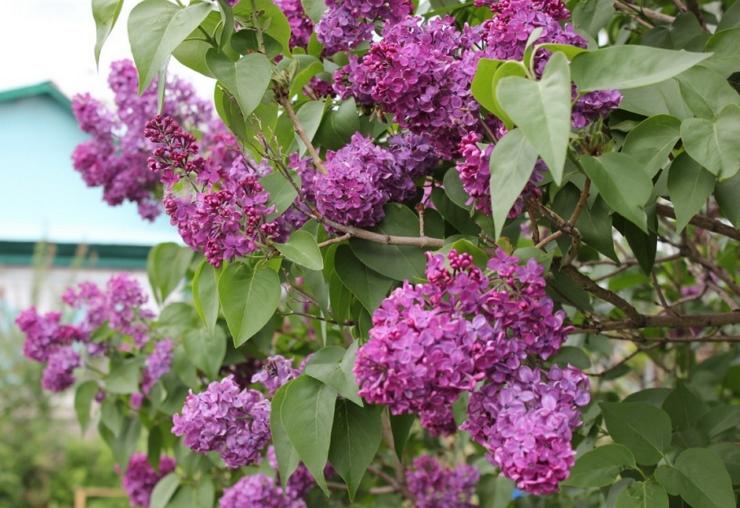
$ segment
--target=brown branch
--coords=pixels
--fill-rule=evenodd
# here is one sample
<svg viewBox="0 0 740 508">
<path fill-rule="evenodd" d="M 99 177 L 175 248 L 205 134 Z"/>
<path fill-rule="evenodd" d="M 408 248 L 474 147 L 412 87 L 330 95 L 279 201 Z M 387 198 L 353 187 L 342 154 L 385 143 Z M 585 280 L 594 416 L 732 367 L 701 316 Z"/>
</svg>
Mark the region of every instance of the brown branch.
<svg viewBox="0 0 740 508">
<path fill-rule="evenodd" d="M 659 346 L 662 343 L 658 342 L 647 347 L 637 349 L 615 364 L 599 372 L 585 372 L 588 376 L 597 377 L 601 377 L 606 375 L 609 373 L 614 371 L 631 360 L 635 357 L 642 353 Z"/>
<path fill-rule="evenodd" d="M 590 179 L 586 178 L 585 182 L 584 187 L 579 197 L 579 199 L 573 212 L 567 222 L 574 227 L 587 204 L 588 198 L 590 193 L 591 183 Z"/>
<path fill-rule="evenodd" d="M 535 248 L 541 248 L 545 246 L 551 242 L 562 236 L 563 232 L 560 230 L 558 230 L 544 238 L 535 245 Z"/>
<path fill-rule="evenodd" d="M 625 12 L 639 14 L 652 21 L 665 24 L 671 24 L 675 21 L 675 17 L 665 14 L 661 12 L 640 6 L 635 5 L 628 2 L 627 1 L 615 0 L 614 4 L 616 8 Z"/>
<path fill-rule="evenodd" d="M 601 299 L 610 303 L 624 312 L 630 318 L 630 322 L 637 324 L 641 323 L 644 317 L 637 311 L 635 307 L 617 294 L 602 287 L 585 275 L 581 273 L 574 267 L 569 265 L 561 268 L 561 272 L 567 276 L 580 287 L 585 290 Z"/>
<path fill-rule="evenodd" d="M 420 248 L 436 249 L 444 246 L 444 240 L 436 238 L 424 236 L 415 237 L 390 235 L 370 231 L 352 226 L 346 226 L 320 216 L 314 216 L 315 219 L 336 230 L 340 231 L 353 237 L 387 245 L 412 246 Z"/>
<path fill-rule="evenodd" d="M 352 235 L 348 234 L 350 233 L 344 233 L 346 234 L 333 238 L 332 238 L 318 244 L 318 247 L 321 248 L 329 246 L 338 243 L 340 243 L 351 238 Z"/>
<path fill-rule="evenodd" d="M 606 331 L 648 328 L 652 327 L 675 328 L 712 327 L 740 324 L 740 310 L 723 313 L 714 313 L 687 315 L 659 315 L 649 316 L 640 314 L 637 320 L 629 319 L 608 321 L 589 324 L 583 327 L 573 327 L 569 333 L 598 333 Z M 696 341 L 709 341 L 709 337 L 690 337 L 680 341 L 689 342 Z M 711 341 L 737 341 L 733 336 L 720 336 L 725 339 L 716 338 Z M 675 342 L 679 341 L 674 339 L 660 339 Z"/>
<path fill-rule="evenodd" d="M 327 170 L 318 152 L 311 142 L 295 112 L 288 97 L 281 97 L 280 101 L 293 125 L 296 132 L 311 156 L 316 169 L 322 174 L 326 174 Z"/>
<path fill-rule="evenodd" d="M 721 221 L 702 215 L 696 215 L 688 222 L 691 224 L 705 230 L 717 233 L 736 240 L 740 240 L 740 229 L 738 229 L 723 223 Z M 661 216 L 673 219 L 676 218 L 675 210 L 671 206 L 658 203 L 656 206 L 656 212 Z"/>
</svg>

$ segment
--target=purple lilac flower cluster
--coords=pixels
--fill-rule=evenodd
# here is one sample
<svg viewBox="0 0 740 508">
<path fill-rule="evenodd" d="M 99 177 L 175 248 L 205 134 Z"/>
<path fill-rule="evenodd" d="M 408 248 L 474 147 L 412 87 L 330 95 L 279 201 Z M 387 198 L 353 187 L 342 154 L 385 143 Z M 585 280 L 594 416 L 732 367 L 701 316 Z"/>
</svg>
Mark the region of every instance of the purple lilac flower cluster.
<svg viewBox="0 0 740 508">
<path fill-rule="evenodd" d="M 286 496 L 292 499 L 301 499 L 308 493 L 315 484 L 313 477 L 304 464 L 301 462 L 289 478 L 286 484 L 284 491 Z M 268 463 L 273 470 L 278 471 L 278 465 L 277 456 L 274 447 L 270 446 L 267 452 Z M 332 466 L 328 464 L 325 468 L 324 474 L 330 477 L 333 472 Z M 276 479 L 280 481 L 279 472 Z"/>
<path fill-rule="evenodd" d="M 523 366 L 505 382 L 500 384 L 492 383 L 485 385 L 471 396 L 468 409 L 469 419 L 461 426 L 479 443 L 487 449 L 489 461 L 501 468 L 503 474 L 515 481 L 520 489 L 539 495 L 549 494 L 557 491 L 559 482 L 567 478 L 575 456 L 570 444 L 573 430 L 581 424 L 579 408 L 589 403 L 589 384 L 587 376 L 583 372 L 571 367 L 563 368 L 552 366 L 549 371 Z"/>
<path fill-rule="evenodd" d="M 326 0 L 327 8 L 316 28 L 317 37 L 329 53 L 333 53 L 354 48 L 362 43 L 371 39 L 376 22 L 396 23 L 413 12 L 413 3 L 409 0 Z"/>
<path fill-rule="evenodd" d="M 144 368 L 142 373 L 141 388 L 141 393 L 132 396 L 133 406 L 140 406 L 143 401 L 143 396 L 147 395 L 158 381 L 166 374 L 170 371 L 174 345 L 173 341 L 169 339 L 165 339 L 156 343 L 152 352 L 146 359 Z"/>
<path fill-rule="evenodd" d="M 150 464 L 146 454 L 140 453 L 135 453 L 131 458 L 129 462 L 122 481 L 123 488 L 127 495 L 131 505 L 143 508 L 148 508 L 152 492 L 160 479 L 175 470 L 175 460 L 168 456 L 161 456 L 159 464 L 159 468 L 155 471 Z"/>
<path fill-rule="evenodd" d="M 352 57 L 349 64 L 335 75 L 335 89 L 345 98 L 353 95 L 360 103 L 377 105 L 384 111 L 393 115 L 397 123 L 417 134 L 426 134 L 440 156 L 450 158 L 455 154 L 460 138 L 478 125 L 478 105 L 471 93 L 470 86 L 477 61 L 467 56 L 477 38 L 468 30 L 459 32 L 451 18 L 436 18 L 424 23 L 418 17 L 408 17 L 395 24 L 386 25 L 382 40 L 372 44 L 368 53 L 360 59 Z"/>
<path fill-rule="evenodd" d="M 243 477 L 232 487 L 226 489 L 219 501 L 219 508 L 241 508 L 245 507 L 258 508 L 305 508 L 307 504 L 301 499 L 292 497 L 286 494 L 274 479 L 264 474 L 259 473 Z"/>
<path fill-rule="evenodd" d="M 147 220 L 153 220 L 160 212 L 160 205 L 155 193 L 159 177 L 147 170 L 147 158 L 151 147 L 141 135 L 145 124 L 157 111 L 157 86 L 154 82 L 142 95 L 138 94 L 138 82 L 136 70 L 131 61 L 125 60 L 112 63 L 108 83 L 114 94 L 115 112 L 111 111 L 101 102 L 86 94 L 73 97 L 72 108 L 81 129 L 93 137 L 75 147 L 72 157 L 74 168 L 79 171 L 88 187 L 103 187 L 103 199 L 111 206 L 119 205 L 126 200 L 137 204 L 140 215 Z M 191 85 L 180 79 L 172 78 L 167 83 L 164 111 L 183 123 L 194 127 L 202 125 L 212 114 L 208 103 L 197 98 Z"/>
<path fill-rule="evenodd" d="M 487 215 L 491 215 L 490 171 L 489 164 L 494 145 L 488 145 L 483 149 L 478 145 L 484 139 L 478 132 L 471 132 L 462 138 L 460 145 L 460 158 L 455 164 L 463 187 L 469 197 L 467 205 L 474 205 L 476 210 Z M 542 161 L 538 159 L 530 180 L 516 200 L 509 213 L 509 218 L 514 218 L 523 213 L 527 199 L 537 199 L 543 194 L 537 184 L 542 180 L 546 167 Z"/>
<path fill-rule="evenodd" d="M 283 385 L 300 375 L 300 371 L 294 368 L 291 360 L 280 355 L 274 355 L 266 359 L 260 371 L 253 375 L 251 382 L 262 384 L 268 391 L 272 395 Z"/>
<path fill-rule="evenodd" d="M 279 224 L 266 218 L 275 208 L 268 204 L 269 195 L 258 179 L 269 171 L 268 167 L 260 166 L 241 155 L 215 158 L 199 156 L 199 148 L 193 135 L 182 129 L 173 117 L 158 116 L 147 123 L 144 135 L 157 147 L 148 161 L 153 172 L 160 174 L 165 187 L 164 205 L 173 225 L 177 227 L 182 238 L 191 247 L 203 253 L 211 264 L 218 267 L 225 260 L 229 260 L 254 252 L 263 240 L 277 236 L 279 232 Z"/>
<path fill-rule="evenodd" d="M 415 508 L 471 508 L 475 506 L 472 501 L 480 476 L 478 470 L 471 466 L 463 464 L 453 469 L 445 468 L 433 456 L 423 455 L 416 458 L 413 463 L 413 467 L 406 472 L 406 481 L 410 492 L 415 500 Z"/>
<path fill-rule="evenodd" d="M 80 355 L 71 347 L 62 347 L 53 352 L 48 359 L 47 365 L 43 372 L 42 379 L 42 385 L 44 389 L 53 392 L 60 392 L 68 388 L 74 384 L 75 380 L 73 372 L 81 363 Z"/>
<path fill-rule="evenodd" d="M 303 8 L 301 0 L 275 0 L 276 5 L 282 10 L 288 20 L 291 30 L 290 47 L 303 47 L 307 46 L 314 28 L 313 22 L 306 14 Z"/>
<path fill-rule="evenodd" d="M 227 466 L 234 469 L 257 462 L 270 439 L 270 403 L 262 394 L 254 390 L 241 389 L 230 376 L 220 381 L 211 383 L 204 392 L 197 394 L 190 392 L 185 401 L 182 413 L 173 415 L 173 434 L 183 437 L 184 444 L 195 451 L 202 453 L 217 451 Z"/>
</svg>

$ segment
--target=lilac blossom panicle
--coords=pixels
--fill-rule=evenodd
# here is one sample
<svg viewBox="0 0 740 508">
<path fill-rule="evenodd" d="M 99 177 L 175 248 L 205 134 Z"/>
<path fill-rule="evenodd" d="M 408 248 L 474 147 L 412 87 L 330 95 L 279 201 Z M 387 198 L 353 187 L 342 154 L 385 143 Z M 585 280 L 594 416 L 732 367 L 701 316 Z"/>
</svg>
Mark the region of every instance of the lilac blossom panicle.
<svg viewBox="0 0 740 508">
<path fill-rule="evenodd" d="M 155 471 L 150 464 L 146 454 L 142 453 L 134 453 L 129 462 L 122 481 L 123 488 L 127 495 L 132 506 L 144 508 L 148 508 L 152 492 L 160 479 L 175 470 L 175 463 L 174 459 L 168 456 L 161 456 L 159 464 L 159 468 Z"/>
<path fill-rule="evenodd" d="M 57 312 L 50 312 L 43 314 L 39 314 L 36 309 L 32 307 L 21 312 L 16 319 L 16 323 L 20 329 L 26 336 L 23 347 L 23 353 L 27 358 L 43 364 L 48 361 L 50 356 L 61 347 L 71 344 L 73 340 L 81 338 L 82 332 L 73 326 L 60 324 L 61 313 Z"/>
<path fill-rule="evenodd" d="M 196 395 L 191 390 L 186 399 L 181 413 L 173 416 L 173 434 L 183 437 L 184 444 L 195 451 L 202 453 L 217 451 L 228 467 L 233 469 L 258 462 L 264 449 L 270 440 L 270 403 L 262 394 L 254 390 L 241 389 L 230 376 L 220 381 L 212 382 L 205 391 Z"/>
<path fill-rule="evenodd" d="M 275 0 L 276 5 L 282 10 L 288 20 L 291 30 L 290 47 L 304 47 L 308 45 L 314 26 L 311 20 L 304 11 L 301 0 Z"/>
<path fill-rule="evenodd" d="M 136 69 L 130 60 L 112 62 L 108 83 L 114 94 L 115 111 L 111 111 L 101 102 L 86 94 L 80 94 L 73 97 L 72 108 L 81 130 L 91 135 L 91 139 L 83 142 L 76 147 L 72 155 L 73 165 L 89 187 L 102 187 L 104 201 L 113 207 L 127 201 L 136 202 L 141 216 L 151 221 L 162 211 L 156 193 L 159 176 L 147 170 L 147 160 L 151 147 L 142 136 L 144 124 L 157 113 L 157 82 L 152 83 L 142 95 L 138 95 L 138 81 Z M 183 80 L 172 78 L 167 83 L 164 107 L 165 113 L 194 128 L 198 128 L 212 116 L 211 106 L 197 97 L 193 87 Z"/>
<path fill-rule="evenodd" d="M 219 501 L 219 508 L 305 508 L 306 504 L 303 500 L 290 497 L 286 495 L 274 479 L 264 474 L 260 473 L 242 477 L 236 484 L 226 489 Z"/>
<path fill-rule="evenodd" d="M 270 170 L 268 166 L 260 165 L 240 155 L 233 158 L 230 165 L 215 163 L 208 157 L 203 157 L 193 135 L 184 131 L 172 117 L 158 116 L 147 123 L 144 135 L 157 147 L 149 159 L 149 165 L 153 172 L 159 173 L 165 188 L 164 206 L 172 224 L 176 226 L 185 243 L 194 249 L 203 253 L 211 264 L 218 267 L 225 260 L 231 260 L 256 251 L 263 240 L 275 238 L 280 234 L 279 223 L 267 219 L 274 209 L 269 203 L 269 194 L 258 180 Z"/>
<path fill-rule="evenodd" d="M 589 403 L 589 383 L 586 374 L 572 367 L 561 368 L 553 365 L 548 371 L 523 366 L 505 382 L 500 384 L 492 383 L 485 385 L 470 397 L 468 409 L 469 418 L 461 427 L 488 451 L 487 457 L 495 465 L 522 490 L 539 495 L 551 494 L 558 490 L 558 483 L 567 478 L 574 461 L 575 453 L 571 447 L 572 431 L 581 424 L 579 408 Z"/>
<path fill-rule="evenodd" d="M 58 349 L 49 356 L 47 365 L 43 372 L 42 379 L 42 385 L 44 389 L 53 392 L 60 392 L 68 388 L 74 384 L 75 380 L 73 373 L 74 369 L 80 366 L 81 360 L 79 354 L 70 346 L 66 346 Z"/>
<path fill-rule="evenodd" d="M 252 383 L 261 383 L 268 391 L 272 395 L 283 385 L 289 381 L 297 377 L 301 372 L 297 369 L 293 368 L 291 360 L 280 355 L 269 356 L 263 364 L 261 370 L 255 374 L 251 379 Z"/>
<path fill-rule="evenodd" d="M 413 12 L 413 3 L 409 0 L 328 0 L 326 10 L 316 28 L 317 37 L 329 53 L 333 53 L 351 49 L 372 38 L 376 22 L 396 23 Z"/>
<path fill-rule="evenodd" d="M 406 481 L 410 492 L 415 500 L 414 508 L 474 508 L 473 500 L 480 475 L 477 469 L 471 466 L 463 464 L 451 469 L 443 467 L 433 456 L 423 455 L 416 458 L 413 463 L 413 467 L 406 472 Z"/>
<path fill-rule="evenodd" d="M 165 339 L 156 343 L 152 352 L 146 359 L 142 375 L 141 389 L 144 395 L 148 394 L 160 378 L 168 373 L 171 367 L 172 357 L 174 345 L 173 341 L 169 339 Z"/>
</svg>

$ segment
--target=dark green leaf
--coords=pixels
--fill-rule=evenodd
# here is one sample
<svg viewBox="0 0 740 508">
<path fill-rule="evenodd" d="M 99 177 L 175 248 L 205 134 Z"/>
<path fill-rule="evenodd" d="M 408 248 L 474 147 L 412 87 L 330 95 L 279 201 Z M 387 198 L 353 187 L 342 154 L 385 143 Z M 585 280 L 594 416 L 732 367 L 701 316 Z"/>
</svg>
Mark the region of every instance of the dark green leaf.
<svg viewBox="0 0 740 508">
<path fill-rule="evenodd" d="M 406 446 L 411 428 L 415 420 L 415 416 L 412 414 L 403 414 L 401 415 L 390 415 L 390 420 L 394 443 L 394 448 L 399 459 L 402 458 L 403 452 Z"/>
<path fill-rule="evenodd" d="M 667 115 L 657 115 L 643 121 L 628 134 L 625 140 L 623 151 L 631 156 L 641 164 L 648 176 L 652 177 L 667 163 L 669 155 L 680 137 L 680 120 Z"/>
<path fill-rule="evenodd" d="M 226 337 L 221 327 L 215 327 L 211 330 L 203 328 L 190 331 L 184 337 L 184 347 L 190 361 L 198 368 L 207 374 L 210 379 L 214 379 L 218 377 L 218 373 L 226 353 Z"/>
<path fill-rule="evenodd" d="M 657 216 L 655 215 L 654 208 L 651 207 L 648 219 L 650 231 L 649 233 L 645 233 L 631 222 L 618 215 L 613 215 L 613 224 L 617 229 L 626 239 L 632 251 L 639 263 L 641 270 L 646 274 L 650 274 L 654 267 L 654 263 L 657 251 L 657 235 L 655 232 L 657 225 Z"/>
<path fill-rule="evenodd" d="M 149 85 L 165 64 L 174 50 L 201 24 L 211 11 L 212 7 L 209 3 L 199 3 L 182 8 L 166 0 L 144 0 L 133 8 L 128 19 L 128 30 L 132 53 L 139 75 L 139 94 L 147 89 Z"/>
<path fill-rule="evenodd" d="M 162 243 L 153 247 L 149 253 L 147 266 L 149 281 L 156 299 L 160 303 L 164 302 L 169 295 L 178 285 L 183 279 L 193 257 L 193 251 L 186 247 L 182 247 L 174 243 Z"/>
<path fill-rule="evenodd" d="M 371 314 L 377 308 L 386 296 L 393 285 L 394 281 L 372 270 L 360 262 L 353 254 L 350 248 L 345 245 L 340 245 L 336 251 L 335 258 L 335 271 L 343 283 Z"/>
<path fill-rule="evenodd" d="M 288 259 L 311 270 L 322 270 L 324 265 L 321 253 L 315 238 L 309 232 L 302 230 L 296 230 L 291 235 L 288 241 L 283 244 L 275 244 L 275 247 Z"/>
<path fill-rule="evenodd" d="M 619 444 L 607 444 L 591 451 L 578 458 L 570 473 L 570 477 L 563 484 L 570 486 L 586 488 L 607 486 L 615 482 L 619 474 L 626 468 L 636 468 L 635 458 L 628 448 Z"/>
<path fill-rule="evenodd" d="M 691 157 L 698 162 L 714 175 L 718 176 L 721 180 L 725 180 L 735 175 L 740 168 L 740 144 L 736 143 L 740 136 L 740 106 L 732 104 L 725 107 L 713 121 L 702 118 L 692 118 L 684 120 L 681 125 L 681 135 L 686 150 Z"/>
<path fill-rule="evenodd" d="M 74 406 L 78 421 L 83 432 L 86 430 L 90 420 L 90 411 L 92 402 L 99 389 L 98 385 L 96 381 L 86 381 L 78 386 L 75 393 Z"/>
<path fill-rule="evenodd" d="M 278 463 L 278 469 L 283 487 L 285 487 L 288 480 L 298 466 L 300 461 L 298 453 L 289 438 L 287 432 L 284 421 L 293 416 L 285 413 L 285 396 L 292 382 L 289 382 L 278 389 L 272 399 L 271 405 L 270 422 L 272 441 Z"/>
<path fill-rule="evenodd" d="M 720 405 L 713 408 L 701 416 L 699 421 L 699 425 L 710 439 L 714 438 L 728 430 L 740 428 L 740 406 L 734 405 Z"/>
<path fill-rule="evenodd" d="M 240 264 L 233 264 L 226 268 L 219 280 L 219 296 L 224 315 L 236 347 L 240 346 L 258 332 L 271 318 L 278 306 L 280 299 L 281 290 L 279 277 L 274 271 L 268 268 L 253 268 Z"/>
<path fill-rule="evenodd" d="M 219 313 L 218 282 L 218 278 L 217 273 L 214 267 L 204 260 L 195 273 L 193 279 L 192 283 L 193 305 L 201 320 L 205 327 L 211 330 L 215 328 Z"/>
<path fill-rule="evenodd" d="M 100 421 L 110 430 L 115 437 L 119 437 L 124 425 L 126 421 L 123 411 L 116 398 L 112 397 L 107 397 L 101 405 Z"/>
<path fill-rule="evenodd" d="M 601 405 L 608 431 L 615 442 L 625 445 L 632 451 L 638 463 L 649 465 L 657 463 L 669 447 L 671 440 L 671 424 L 670 417 L 664 411 L 649 404 L 637 402 L 623 402 L 621 403 L 602 403 Z"/>
<path fill-rule="evenodd" d="M 598 33 L 611 18 L 615 12 L 612 0 L 586 0 L 577 3 L 572 13 L 573 23 L 576 29 L 581 32 L 588 34 L 595 39 Z"/>
<path fill-rule="evenodd" d="M 682 119 L 694 116 L 689 107 L 683 99 L 678 81 L 673 78 L 658 84 L 626 90 L 622 93 L 623 99 L 620 105 L 620 109 L 646 116 L 667 115 Z"/>
<path fill-rule="evenodd" d="M 381 420 L 381 406 L 367 406 L 363 408 L 344 400 L 339 399 L 337 403 L 332 430 L 329 460 L 336 471 L 344 480 L 348 489 L 350 500 L 354 500 L 354 497 L 367 468 L 373 460 L 378 449 L 383 435 Z"/>
<path fill-rule="evenodd" d="M 334 389 L 342 396 L 350 400 L 359 406 L 363 406 L 363 400 L 357 395 L 358 387 L 353 372 L 354 362 L 357 350 L 357 342 L 355 342 L 345 351 L 341 346 L 329 346 L 313 354 L 305 369 L 305 374 L 323 382 Z"/>
<path fill-rule="evenodd" d="M 586 353 L 582 348 L 573 346 L 563 346 L 553 358 L 551 361 L 556 364 L 562 366 L 572 365 L 582 370 L 588 369 L 591 365 L 590 359 Z"/>
<path fill-rule="evenodd" d="M 740 200 L 736 198 L 740 195 L 740 174 L 736 174 L 735 176 L 722 182 L 718 182 L 715 187 L 714 195 L 722 213 L 735 227 L 740 227 Z"/>
<path fill-rule="evenodd" d="M 729 474 L 721 459 L 713 452 L 705 448 L 690 448 L 682 452 L 675 462 L 675 469 L 680 477 L 674 473 L 673 487 L 679 489 L 680 496 L 693 508 L 735 508 L 735 499 Z M 664 479 L 658 476 L 658 480 L 663 484 Z"/>
<path fill-rule="evenodd" d="M 480 232 L 480 228 L 472 219 L 468 210 L 459 206 L 450 199 L 443 189 L 436 187 L 432 190 L 431 199 L 436 209 L 448 223 L 461 233 L 464 234 L 477 236 Z M 452 171 L 456 171 L 453 167 Z"/>
<path fill-rule="evenodd" d="M 631 483 L 628 487 L 621 491 L 616 500 L 616 508 L 668 508 L 669 504 L 668 496 L 664 488 L 653 481 L 649 481 L 643 482 L 640 481 Z"/>
<path fill-rule="evenodd" d="M 677 387 L 673 389 L 664 402 L 662 406 L 671 418 L 673 428 L 677 430 L 684 430 L 696 424 L 699 420 L 706 412 L 707 408 L 703 401 L 699 398 L 686 387 L 684 383 L 679 383 Z"/>
<path fill-rule="evenodd" d="M 502 475 L 494 476 L 489 474 L 484 476 L 479 483 L 478 490 L 478 494 L 480 498 L 480 504 L 481 508 L 507 508 L 511 506 L 513 497 L 515 490 L 515 484 L 510 480 Z"/>
<path fill-rule="evenodd" d="M 676 214 L 676 230 L 680 232 L 684 229 L 693 216 L 700 211 L 715 188 L 715 177 L 704 169 L 694 160 L 685 153 L 681 153 L 672 163 L 670 167 L 668 181 L 668 189 Z"/>
<path fill-rule="evenodd" d="M 678 82 L 681 93 L 686 103 L 697 117 L 711 119 L 721 111 L 727 105 L 740 103 L 740 98 L 738 94 L 721 74 L 701 66 L 697 66 L 683 73 L 675 78 Z"/>
<path fill-rule="evenodd" d="M 291 175 L 292 184 L 284 175 L 277 171 L 273 171 L 261 178 L 260 181 L 263 186 L 270 196 L 270 201 L 275 207 L 274 217 L 269 218 L 275 218 L 283 214 L 293 203 L 297 196 L 297 192 L 296 188 L 300 188 L 301 184 L 300 177 L 296 174 Z"/>
<path fill-rule="evenodd" d="M 96 27 L 95 61 L 99 65 L 100 54 L 104 44 L 114 27 L 119 15 L 123 4 L 123 0 L 92 0 L 92 12 Z"/>
</svg>

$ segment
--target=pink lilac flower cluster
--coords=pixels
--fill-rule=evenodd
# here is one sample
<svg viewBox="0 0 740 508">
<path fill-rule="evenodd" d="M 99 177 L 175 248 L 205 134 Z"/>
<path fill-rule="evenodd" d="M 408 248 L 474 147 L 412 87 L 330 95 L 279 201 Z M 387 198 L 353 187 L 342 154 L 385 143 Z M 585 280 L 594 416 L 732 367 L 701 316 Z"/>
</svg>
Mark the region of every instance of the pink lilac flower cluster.
<svg viewBox="0 0 740 508">
<path fill-rule="evenodd" d="M 274 479 L 262 473 L 242 477 L 234 486 L 226 489 L 219 501 L 219 508 L 242 508 L 246 507 L 257 508 L 305 508 L 307 504 L 301 499 L 291 497 L 284 492 Z"/>
<path fill-rule="evenodd" d="M 472 501 L 479 479 L 480 475 L 477 469 L 471 466 L 463 464 L 453 469 L 446 468 L 433 457 L 428 455 L 423 455 L 416 458 L 413 463 L 413 467 L 406 472 L 406 481 L 410 492 L 415 500 L 415 508 L 472 508 L 476 506 Z"/>
<path fill-rule="evenodd" d="M 282 10 L 288 20 L 291 30 L 290 47 L 303 47 L 307 46 L 314 28 L 313 22 L 306 14 L 303 8 L 301 0 L 275 0 L 276 5 Z"/>
<path fill-rule="evenodd" d="M 147 160 L 150 146 L 142 136 L 144 125 L 157 111 L 157 83 L 152 83 L 142 95 L 138 95 L 138 82 L 136 69 L 131 61 L 124 60 L 112 63 L 108 83 L 114 94 L 115 111 L 111 111 L 101 102 L 86 94 L 76 95 L 72 102 L 73 111 L 82 130 L 91 135 L 91 139 L 80 144 L 75 148 L 72 157 L 74 167 L 82 176 L 86 184 L 91 187 L 102 187 L 104 201 L 113 207 L 127 201 L 136 202 L 141 217 L 152 221 L 160 212 L 160 205 L 155 193 L 159 176 L 147 170 Z M 198 99 L 191 85 L 177 78 L 171 78 L 167 83 L 164 107 L 166 114 L 176 117 L 181 123 L 194 127 L 200 126 L 212 115 L 210 105 L 205 101 Z"/>
<path fill-rule="evenodd" d="M 360 59 L 352 57 L 349 64 L 335 74 L 335 88 L 344 99 L 353 95 L 361 104 L 376 105 L 384 111 L 393 115 L 397 123 L 417 134 L 426 134 L 440 156 L 448 158 L 454 156 L 460 138 L 479 124 L 479 108 L 469 89 L 477 61 L 468 56 L 477 39 L 470 30 L 458 31 L 452 18 L 435 18 L 426 22 L 416 17 L 408 17 L 397 23 L 386 25 L 382 40 L 372 44 L 368 53 Z"/>
<path fill-rule="evenodd" d="M 184 444 L 195 451 L 202 453 L 217 451 L 226 465 L 233 469 L 258 462 L 270 439 L 270 403 L 261 393 L 254 390 L 241 389 L 230 376 L 220 381 L 211 383 L 205 391 L 196 395 L 191 390 L 185 401 L 182 413 L 174 415 L 172 432 L 177 436 L 182 436 Z"/>
<path fill-rule="evenodd" d="M 69 307 L 86 311 L 78 327 L 88 334 L 105 324 L 112 330 L 133 338 L 136 347 L 143 347 L 149 339 L 149 325 L 155 314 L 150 310 L 143 307 L 148 302 L 148 297 L 139 283 L 132 277 L 126 274 L 117 274 L 112 276 L 102 288 L 91 282 L 84 282 L 74 287 L 69 288 L 62 294 L 62 299 Z"/>
<path fill-rule="evenodd" d="M 411 0 L 327 0 L 327 8 L 316 28 L 318 40 L 325 46 L 327 52 L 332 53 L 351 49 L 372 38 L 376 22 L 383 22 L 396 23 L 413 12 L 413 5 Z"/>
<path fill-rule="evenodd" d="M 483 136 L 476 132 L 471 132 L 462 138 L 460 145 L 460 158 L 456 163 L 456 168 L 464 189 L 469 197 L 467 204 L 474 205 L 476 210 L 487 215 L 491 215 L 490 170 L 489 165 L 494 146 L 489 144 L 483 150 L 479 145 L 483 140 Z M 509 213 L 509 218 L 517 217 L 523 212 L 528 199 L 537 199 L 543 194 L 537 184 L 542 180 L 546 167 L 542 161 L 538 160 L 528 183 L 518 197 Z"/>
<path fill-rule="evenodd" d="M 294 368 L 291 360 L 280 355 L 274 355 L 266 359 L 260 371 L 253 375 L 251 382 L 262 384 L 268 391 L 271 396 L 284 384 L 300 375 L 300 371 Z"/>
<path fill-rule="evenodd" d="M 571 447 L 572 431 L 581 424 L 579 408 L 589 403 L 589 384 L 587 376 L 583 372 L 571 367 L 561 368 L 553 365 L 549 371 L 523 366 L 503 384 L 491 383 L 484 386 L 470 397 L 468 409 L 469 418 L 461 427 L 488 451 L 488 459 L 500 468 L 503 474 L 516 482 L 518 488 L 539 495 L 551 494 L 558 490 L 558 483 L 567 478 L 574 461 L 575 454 Z"/>
<path fill-rule="evenodd" d="M 127 495 L 131 505 L 143 508 L 148 508 L 152 492 L 161 478 L 174 471 L 176 465 L 174 459 L 168 456 L 162 456 L 160 459 L 158 470 L 154 470 L 149 462 L 146 454 L 140 453 L 135 453 L 131 458 L 129 462 L 122 481 L 123 488 Z"/>
<path fill-rule="evenodd" d="M 149 160 L 149 165 L 153 172 L 160 174 L 165 187 L 164 205 L 167 213 L 183 239 L 189 246 L 203 253 L 211 264 L 218 267 L 225 260 L 230 260 L 254 252 L 265 239 L 277 237 L 280 228 L 276 222 L 268 220 L 268 216 L 274 211 L 274 207 L 268 204 L 269 195 L 258 179 L 269 171 L 269 167 L 259 165 L 241 155 L 225 160 L 223 156 L 214 158 L 200 156 L 199 148 L 193 135 L 182 129 L 173 117 L 158 116 L 147 123 L 144 135 L 157 146 Z"/>
</svg>

